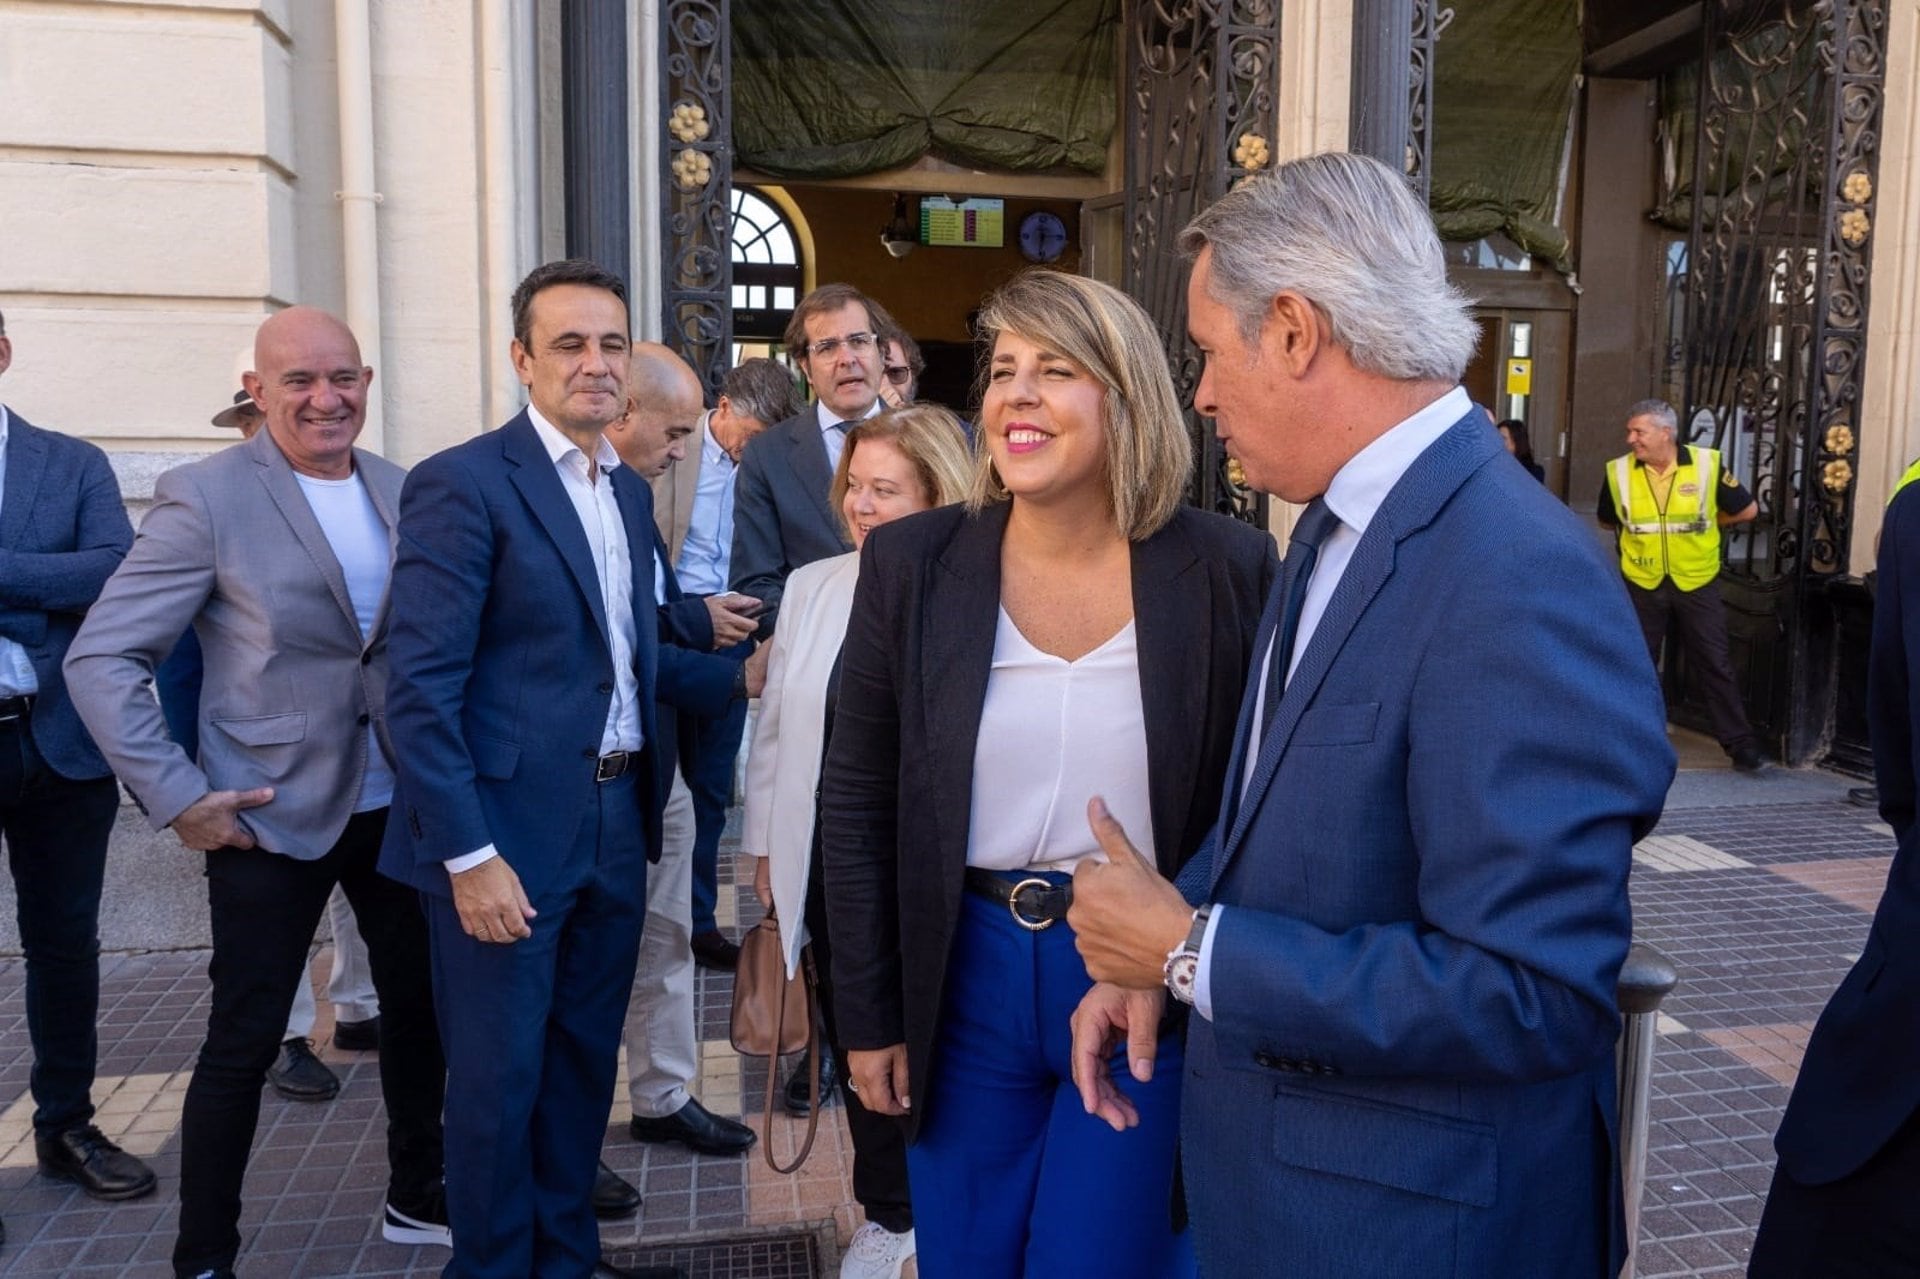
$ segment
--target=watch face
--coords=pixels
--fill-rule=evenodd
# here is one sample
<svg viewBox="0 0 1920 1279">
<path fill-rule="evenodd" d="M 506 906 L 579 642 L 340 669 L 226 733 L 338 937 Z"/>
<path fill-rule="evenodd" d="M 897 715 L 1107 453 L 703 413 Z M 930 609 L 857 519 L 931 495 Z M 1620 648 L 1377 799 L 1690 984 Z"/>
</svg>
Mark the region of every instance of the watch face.
<svg viewBox="0 0 1920 1279">
<path fill-rule="evenodd" d="M 1021 220 L 1019 228 L 1019 242 L 1022 253 L 1030 261 L 1045 263 L 1057 260 L 1064 251 L 1068 241 L 1066 226 L 1059 216 L 1049 211 L 1040 210 L 1031 213 Z"/>
</svg>

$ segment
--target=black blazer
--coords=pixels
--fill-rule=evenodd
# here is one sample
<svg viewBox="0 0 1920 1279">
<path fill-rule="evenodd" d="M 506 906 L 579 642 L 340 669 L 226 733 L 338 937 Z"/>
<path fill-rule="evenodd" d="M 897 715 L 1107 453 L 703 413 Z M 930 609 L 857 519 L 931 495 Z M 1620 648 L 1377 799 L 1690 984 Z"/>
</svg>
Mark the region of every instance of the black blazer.
<svg viewBox="0 0 1920 1279">
<path fill-rule="evenodd" d="M 815 407 L 810 404 L 799 413 L 775 425 L 751 441 L 744 452 L 736 485 L 733 544 L 729 565 L 729 588 L 760 599 L 765 603 L 758 632 L 763 639 L 771 633 L 786 578 L 795 568 L 854 549 L 829 501 L 832 478 Z"/>
<path fill-rule="evenodd" d="M 840 696 L 823 776 L 821 824 L 837 1021 L 846 1048 L 875 1049 L 902 1042 L 908 1045 L 911 1094 L 919 1103 L 907 1121 L 911 1139 L 931 1093 L 929 1065 L 952 940 L 959 914 L 969 834 L 972 771 L 1000 607 L 1000 551 L 1009 509 L 1003 502 L 972 518 L 955 506 L 894 521 L 868 538 L 843 651 Z M 1261 610 L 1278 562 L 1272 537 L 1244 524 L 1183 507 L 1165 528 L 1132 547 L 1132 585 L 1149 764 L 1150 812 L 1159 867 L 1170 879 L 1199 846 L 1217 818 L 1225 770 Z"/>
<path fill-rule="evenodd" d="M 1892 827 L 1898 844 L 1863 952 L 1831 999 L 1814 1028 L 1775 1143 L 1781 1167 L 1803 1185 L 1823 1185 L 1855 1173 L 1885 1146 L 1920 1107 L 1920 821 L 1916 821 L 1916 797 L 1920 795 L 1920 707 L 1914 688 L 1920 677 L 1920 484 L 1903 489 L 1888 508 L 1879 550 L 1869 675 L 1868 715 L 1881 814 Z"/>
</svg>

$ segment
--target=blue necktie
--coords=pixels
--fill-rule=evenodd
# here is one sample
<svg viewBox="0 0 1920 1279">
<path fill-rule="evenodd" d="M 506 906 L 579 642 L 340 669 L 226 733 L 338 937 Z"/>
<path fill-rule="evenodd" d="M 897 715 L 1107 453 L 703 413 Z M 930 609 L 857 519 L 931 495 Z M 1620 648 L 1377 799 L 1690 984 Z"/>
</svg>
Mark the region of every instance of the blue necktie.
<svg viewBox="0 0 1920 1279">
<path fill-rule="evenodd" d="M 1321 498 L 1315 498 L 1305 509 L 1292 531 L 1282 570 L 1285 593 L 1283 610 L 1271 645 L 1259 737 L 1264 738 L 1272 722 L 1284 691 L 1308 586 L 1322 541 L 1341 522 Z"/>
</svg>

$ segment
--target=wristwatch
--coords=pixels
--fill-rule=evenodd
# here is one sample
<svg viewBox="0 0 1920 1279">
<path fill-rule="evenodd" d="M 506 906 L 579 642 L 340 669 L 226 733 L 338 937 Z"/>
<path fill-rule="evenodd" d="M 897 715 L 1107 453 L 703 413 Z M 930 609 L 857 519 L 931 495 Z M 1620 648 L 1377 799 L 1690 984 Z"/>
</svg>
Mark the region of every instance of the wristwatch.
<svg viewBox="0 0 1920 1279">
<path fill-rule="evenodd" d="M 1197 974 L 1201 950 L 1211 912 L 1211 905 L 1202 905 L 1193 912 L 1191 928 L 1184 940 L 1169 953 L 1163 968 L 1164 983 L 1175 998 L 1188 1006 L 1194 1003 Z"/>
</svg>

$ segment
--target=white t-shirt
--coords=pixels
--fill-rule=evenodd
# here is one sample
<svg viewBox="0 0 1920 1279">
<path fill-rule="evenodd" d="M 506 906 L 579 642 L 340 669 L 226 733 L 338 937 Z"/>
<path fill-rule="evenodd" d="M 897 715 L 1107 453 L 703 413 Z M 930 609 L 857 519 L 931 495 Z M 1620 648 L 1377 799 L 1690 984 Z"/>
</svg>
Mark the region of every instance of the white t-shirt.
<svg viewBox="0 0 1920 1279">
<path fill-rule="evenodd" d="M 387 529 L 357 472 L 343 480 L 327 480 L 296 473 L 296 478 L 342 569 L 363 641 L 371 634 L 387 592 L 391 570 L 391 548 Z M 395 780 L 370 723 L 367 730 L 367 765 L 355 811 L 366 812 L 391 804 Z"/>
</svg>

